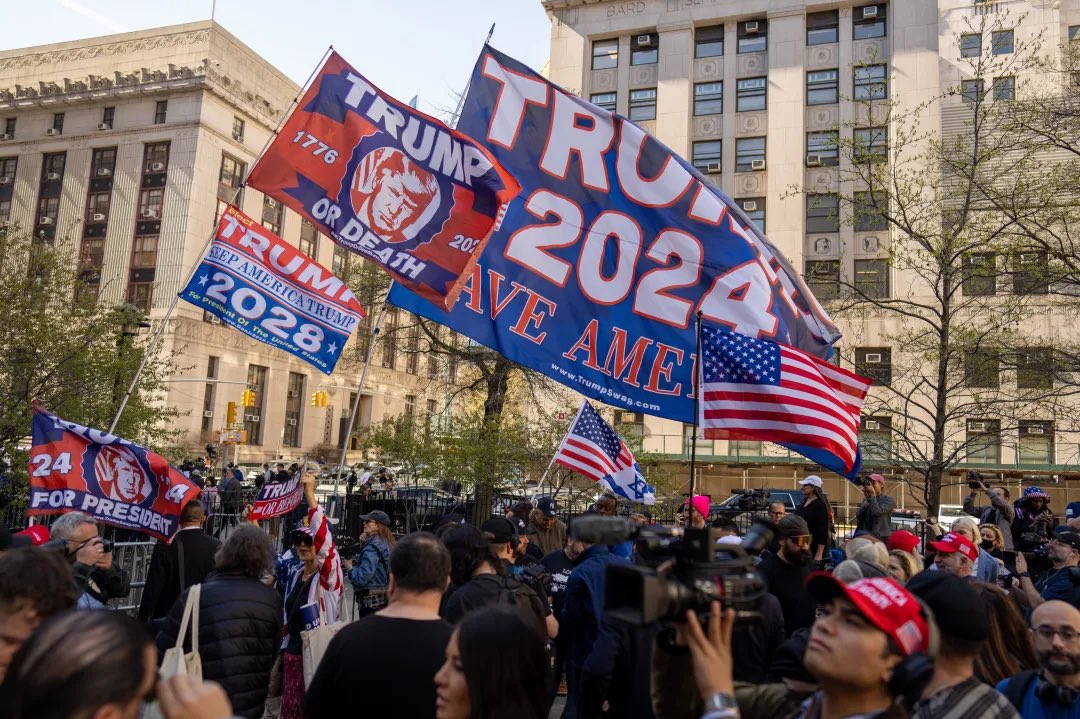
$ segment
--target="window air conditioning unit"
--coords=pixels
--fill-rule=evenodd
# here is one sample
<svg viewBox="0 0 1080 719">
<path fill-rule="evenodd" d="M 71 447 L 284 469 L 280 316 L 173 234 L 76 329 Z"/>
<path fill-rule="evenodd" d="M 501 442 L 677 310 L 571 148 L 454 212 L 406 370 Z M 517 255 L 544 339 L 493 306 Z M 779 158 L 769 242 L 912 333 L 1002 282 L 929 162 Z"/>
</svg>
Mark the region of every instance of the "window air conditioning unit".
<svg viewBox="0 0 1080 719">
<path fill-rule="evenodd" d="M 636 414 L 632 413 L 624 412 L 621 416 L 621 423 L 626 424 L 632 424 L 636 422 Z"/>
<path fill-rule="evenodd" d="M 102 222 L 106 220 L 106 215 L 102 213 L 95 213 L 92 217 L 93 222 Z"/>
<path fill-rule="evenodd" d="M 245 421 L 256 423 L 260 421 L 260 415 L 246 414 L 245 417 Z"/>
<path fill-rule="evenodd" d="M 766 169 L 766 162 L 763 158 L 758 160 L 751 160 L 751 171 L 760 171 Z"/>
<path fill-rule="evenodd" d="M 881 425 L 879 421 L 869 419 L 865 421 L 865 429 L 871 431 L 876 431 L 881 429 Z"/>
<path fill-rule="evenodd" d="M 151 163 L 148 163 L 147 168 L 148 172 L 160 172 L 165 170 L 165 164 L 160 162 L 155 162 Z"/>
<path fill-rule="evenodd" d="M 43 226 L 49 226 L 54 224 L 53 218 L 49 217 L 41 217 L 39 224 Z"/>
<path fill-rule="evenodd" d="M 745 23 L 745 32 L 748 34 L 755 34 L 759 32 L 759 21 L 749 21 Z"/>
<path fill-rule="evenodd" d="M 973 421 L 969 423 L 969 430 L 976 432 L 983 432 L 987 430 L 987 423 L 982 421 Z"/>
<path fill-rule="evenodd" d="M 106 177 L 111 176 L 112 170 L 108 168 L 102 167 L 103 168 L 98 168 L 96 174 L 100 177 Z"/>
<path fill-rule="evenodd" d="M 61 179 L 61 175 L 59 173 L 51 172 L 46 174 L 46 181 L 56 181 Z"/>
<path fill-rule="evenodd" d="M 46 131 L 46 135 L 49 136 L 53 136 L 60 135 L 61 131 L 55 128 L 48 128 Z"/>
<path fill-rule="evenodd" d="M 290 398 L 294 398 L 298 396 L 298 392 L 294 390 L 288 390 L 286 395 Z"/>
<path fill-rule="evenodd" d="M 1041 435 L 1045 433 L 1045 429 L 1040 426 L 1028 426 L 1025 431 L 1027 435 Z"/>
<path fill-rule="evenodd" d="M 267 197 L 266 200 L 266 205 L 271 208 L 277 208 L 279 204 L 277 200 Z"/>
<path fill-rule="evenodd" d="M 719 174 L 722 172 L 721 163 L 708 163 L 706 166 L 706 170 L 708 174 Z"/>
<path fill-rule="evenodd" d="M 99 123 L 97 127 L 98 130 L 111 130 L 113 126 L 109 123 L 102 122 L 104 123 Z"/>
<path fill-rule="evenodd" d="M 650 47 L 652 43 L 651 35 L 645 34 L 647 35 L 640 35 L 636 37 L 636 42 L 639 47 Z"/>
<path fill-rule="evenodd" d="M 743 203 L 742 204 L 742 209 L 747 212 L 754 212 L 758 209 L 756 201 L 748 201 Z"/>
<path fill-rule="evenodd" d="M 862 9 L 862 19 L 870 19 L 878 17 L 878 8 L 876 5 L 867 6 Z"/>
<path fill-rule="evenodd" d="M 286 420 L 286 424 L 290 426 L 296 426 L 298 421 L 294 418 L 287 418 Z"/>
<path fill-rule="evenodd" d="M 866 363 L 882 363 L 882 353 L 867 353 L 865 358 Z"/>
<path fill-rule="evenodd" d="M 0 185 L 4 185 L 11 184 L 12 180 L 12 178 L 11 177 L 3 176 L 4 177 L 0 177 Z"/>
<path fill-rule="evenodd" d="M 141 216 L 144 218 L 158 218 L 158 211 L 154 209 L 150 208 L 146 208 L 141 211 Z"/>
<path fill-rule="evenodd" d="M 215 415 L 214 414 L 213 410 L 204 410 L 202 416 L 205 418 L 211 418 Z"/>
<path fill-rule="evenodd" d="M 232 132 L 232 138 L 237 141 L 243 141 L 243 134 L 238 132 L 234 132 L 233 134 Z"/>
<path fill-rule="evenodd" d="M 808 154 L 806 157 L 806 167 L 818 167 L 822 166 L 822 162 L 820 154 Z"/>
<path fill-rule="evenodd" d="M 7 141 L 13 139 L 11 134 L 9 133 L 3 133 L 1 134 L 0 135 L 0 141 Z"/>
</svg>

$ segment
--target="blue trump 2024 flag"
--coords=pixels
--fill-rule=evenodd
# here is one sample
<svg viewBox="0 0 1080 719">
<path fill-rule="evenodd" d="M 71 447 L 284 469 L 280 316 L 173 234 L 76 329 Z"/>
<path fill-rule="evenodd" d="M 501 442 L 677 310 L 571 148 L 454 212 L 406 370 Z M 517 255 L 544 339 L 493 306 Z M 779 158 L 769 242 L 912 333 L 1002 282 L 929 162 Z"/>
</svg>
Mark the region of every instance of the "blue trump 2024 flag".
<svg viewBox="0 0 1080 719">
<path fill-rule="evenodd" d="M 447 312 L 397 284 L 388 298 L 392 304 L 434 320 L 588 396 L 614 406 L 687 422 L 693 420 L 694 314 L 700 310 L 706 320 L 747 336 L 765 338 L 800 348 L 811 355 L 827 357 L 839 333 L 790 264 L 733 203 L 683 159 L 634 124 L 567 93 L 508 56 L 486 46 L 476 66 L 458 129 L 481 143 L 523 186 L 468 278 L 457 304 Z"/>
</svg>

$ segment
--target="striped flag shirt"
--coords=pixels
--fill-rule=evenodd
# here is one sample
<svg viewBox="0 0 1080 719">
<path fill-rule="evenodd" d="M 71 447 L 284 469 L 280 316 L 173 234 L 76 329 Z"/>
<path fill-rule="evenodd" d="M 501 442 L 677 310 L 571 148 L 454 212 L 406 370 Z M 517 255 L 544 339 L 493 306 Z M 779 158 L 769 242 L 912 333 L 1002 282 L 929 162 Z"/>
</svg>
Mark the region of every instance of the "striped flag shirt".
<svg viewBox="0 0 1080 719">
<path fill-rule="evenodd" d="M 587 401 L 583 401 L 582 405 L 555 455 L 554 461 L 563 466 L 580 473 L 594 481 L 602 483 L 615 494 L 631 501 L 649 504 L 655 503 L 654 489 L 647 484 L 629 448 Z"/>
<path fill-rule="evenodd" d="M 844 476 L 854 477 L 860 466 L 858 444 L 859 414 L 871 381 L 790 347 L 767 340 L 750 338 L 721 328 L 703 326 L 702 337 L 700 424 L 703 438 L 767 441 L 783 445 Z"/>
</svg>

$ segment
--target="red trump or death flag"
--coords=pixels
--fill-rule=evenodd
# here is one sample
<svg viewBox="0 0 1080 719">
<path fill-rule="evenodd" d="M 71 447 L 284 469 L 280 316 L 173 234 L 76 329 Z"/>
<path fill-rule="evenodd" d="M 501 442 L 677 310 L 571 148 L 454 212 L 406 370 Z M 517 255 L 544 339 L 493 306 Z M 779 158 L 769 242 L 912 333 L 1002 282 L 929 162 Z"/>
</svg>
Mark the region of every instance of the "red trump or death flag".
<svg viewBox="0 0 1080 719">
<path fill-rule="evenodd" d="M 269 148 L 253 169 L 246 182 L 305 216 L 337 243 L 382 266 L 394 279 L 431 303 L 450 309 L 508 202 L 519 194 L 520 184 L 494 160 L 489 151 L 465 135 L 383 93 L 333 52 Z"/>
<path fill-rule="evenodd" d="M 34 414 L 29 468 L 31 484 L 28 515 L 41 515 L 79 511 L 90 515 L 100 522 L 143 532 L 168 542 L 178 529 L 179 516 L 184 506 L 199 494 L 199 488 L 158 454 L 108 433 L 63 420 L 38 408 Z"/>
</svg>

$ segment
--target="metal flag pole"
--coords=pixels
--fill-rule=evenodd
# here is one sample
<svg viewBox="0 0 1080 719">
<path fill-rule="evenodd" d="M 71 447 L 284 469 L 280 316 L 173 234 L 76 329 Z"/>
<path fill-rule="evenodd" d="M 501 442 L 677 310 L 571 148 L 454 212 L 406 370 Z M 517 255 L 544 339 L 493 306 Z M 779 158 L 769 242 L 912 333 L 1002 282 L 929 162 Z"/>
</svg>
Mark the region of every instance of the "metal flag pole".
<svg viewBox="0 0 1080 719">
<path fill-rule="evenodd" d="M 696 351 L 697 355 L 692 383 L 694 400 L 693 405 L 693 431 L 691 439 L 690 478 L 690 491 L 687 510 L 688 524 L 692 521 L 693 499 L 695 493 L 696 477 L 696 451 L 700 417 L 699 413 L 700 403 L 700 383 L 699 379 L 702 371 L 701 346 L 702 311 L 698 309 L 695 319 Z"/>
<path fill-rule="evenodd" d="M 133 377 L 116 411 L 108 430 L 109 435 L 113 433 L 127 404 L 135 390 L 145 367 L 180 300 L 180 294 L 176 293 L 148 343 Z M 295 106 L 334 49 L 332 45 L 327 48 L 318 64 L 292 101 L 268 137 L 251 166 L 253 170 L 265 153 Z M 217 224 L 211 230 L 180 288 L 190 283 L 202 261 L 217 232 Z M 234 204 L 246 185 L 246 179 L 235 190 L 229 204 Z M 252 173 L 249 169 L 248 176 Z"/>
</svg>

